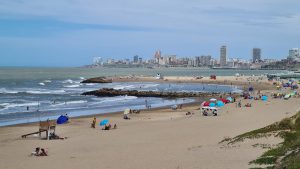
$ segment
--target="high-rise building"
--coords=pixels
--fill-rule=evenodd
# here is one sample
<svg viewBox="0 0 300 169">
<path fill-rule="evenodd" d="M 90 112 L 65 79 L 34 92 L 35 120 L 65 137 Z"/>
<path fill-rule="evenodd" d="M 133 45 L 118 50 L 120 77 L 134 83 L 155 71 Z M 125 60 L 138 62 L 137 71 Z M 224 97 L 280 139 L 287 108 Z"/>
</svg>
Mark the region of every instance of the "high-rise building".
<svg viewBox="0 0 300 169">
<path fill-rule="evenodd" d="M 134 63 L 138 63 L 139 57 L 140 56 L 136 55 L 133 57 L 133 61 Z"/>
<path fill-rule="evenodd" d="M 293 48 L 289 50 L 289 54 L 288 59 L 295 60 L 297 60 L 300 56 L 299 52 L 299 48 Z"/>
<path fill-rule="evenodd" d="M 257 63 L 257 62 L 261 61 L 261 49 L 259 48 L 253 48 L 252 55 L 252 61 L 253 63 Z"/>
<path fill-rule="evenodd" d="M 227 53 L 226 46 L 221 46 L 220 51 L 220 64 L 221 68 L 222 66 L 226 66 L 227 64 Z"/>
<path fill-rule="evenodd" d="M 159 61 L 162 59 L 161 55 L 161 51 L 159 50 L 155 52 L 154 58 L 157 64 L 158 63 L 159 65 Z"/>
<path fill-rule="evenodd" d="M 142 62 L 142 58 L 138 58 L 138 63 L 141 64 L 142 64 L 143 60 Z"/>
</svg>

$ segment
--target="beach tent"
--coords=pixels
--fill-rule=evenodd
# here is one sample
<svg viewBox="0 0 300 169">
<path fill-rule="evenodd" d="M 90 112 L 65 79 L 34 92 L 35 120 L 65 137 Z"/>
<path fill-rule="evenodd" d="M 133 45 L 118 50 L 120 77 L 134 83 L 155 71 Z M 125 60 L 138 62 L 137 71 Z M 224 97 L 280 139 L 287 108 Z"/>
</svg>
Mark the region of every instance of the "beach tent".
<svg viewBox="0 0 300 169">
<path fill-rule="evenodd" d="M 215 103 L 211 103 L 210 102 L 209 107 L 215 107 L 217 105 Z"/>
<path fill-rule="evenodd" d="M 292 96 L 290 94 L 286 94 L 284 97 L 285 100 L 286 98 L 286 100 L 290 98 Z"/>
<path fill-rule="evenodd" d="M 69 121 L 68 120 L 69 118 L 67 116 L 61 115 L 57 120 L 57 124 L 63 124 Z"/>
<path fill-rule="evenodd" d="M 99 124 L 101 126 L 103 126 L 109 123 L 109 120 L 107 119 L 102 120 Z"/>
<path fill-rule="evenodd" d="M 294 91 L 289 94 L 292 96 L 296 95 L 296 92 Z"/>
<path fill-rule="evenodd" d="M 202 106 L 209 106 L 210 102 L 207 102 L 205 101 Z"/>
<path fill-rule="evenodd" d="M 268 99 L 268 97 L 264 95 L 265 96 L 263 96 L 260 98 L 264 101 L 267 101 Z"/>
<path fill-rule="evenodd" d="M 124 110 L 124 115 L 127 114 L 129 114 L 131 111 L 132 110 L 128 108 Z"/>
<path fill-rule="evenodd" d="M 225 104 L 221 101 L 217 101 L 216 106 L 219 107 L 223 107 L 224 105 Z"/>
<path fill-rule="evenodd" d="M 227 99 L 222 98 L 218 100 L 222 101 L 224 104 L 228 103 Z"/>
<path fill-rule="evenodd" d="M 209 106 L 209 104 L 210 102 L 204 101 L 204 103 L 203 101 L 201 105 L 202 107 Z"/>
<path fill-rule="evenodd" d="M 212 98 L 211 97 L 210 102 L 216 102 L 217 100 L 218 99 Z"/>
<path fill-rule="evenodd" d="M 233 102 L 232 96 L 231 98 L 230 96 L 226 98 L 227 101 L 232 102 Z"/>
</svg>

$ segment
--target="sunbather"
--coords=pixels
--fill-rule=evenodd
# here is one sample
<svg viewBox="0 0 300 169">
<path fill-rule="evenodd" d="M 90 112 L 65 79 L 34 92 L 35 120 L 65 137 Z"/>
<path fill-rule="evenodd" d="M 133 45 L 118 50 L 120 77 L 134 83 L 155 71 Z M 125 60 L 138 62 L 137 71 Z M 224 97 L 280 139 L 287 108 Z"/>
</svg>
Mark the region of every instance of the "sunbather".
<svg viewBox="0 0 300 169">
<path fill-rule="evenodd" d="M 42 148 L 40 153 L 39 156 L 48 156 L 47 151 L 46 153 L 45 149 Z"/>
<path fill-rule="evenodd" d="M 127 115 L 126 113 L 123 118 L 127 120 L 131 120 L 130 119 Z"/>
<path fill-rule="evenodd" d="M 34 152 L 30 153 L 32 154 L 30 155 L 39 156 L 40 151 L 40 147 L 37 147 Z"/>
</svg>

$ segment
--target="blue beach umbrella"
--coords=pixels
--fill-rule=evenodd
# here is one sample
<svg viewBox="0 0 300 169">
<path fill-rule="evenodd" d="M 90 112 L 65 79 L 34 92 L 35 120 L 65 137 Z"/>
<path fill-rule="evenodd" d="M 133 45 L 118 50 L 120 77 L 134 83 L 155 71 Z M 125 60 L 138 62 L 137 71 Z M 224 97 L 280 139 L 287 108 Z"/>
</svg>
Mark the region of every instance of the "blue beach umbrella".
<svg viewBox="0 0 300 169">
<path fill-rule="evenodd" d="M 109 121 L 108 119 L 105 119 L 100 122 L 100 126 L 102 126 L 106 125 Z"/>
<path fill-rule="evenodd" d="M 225 104 L 221 101 L 217 101 L 216 106 L 221 107 L 225 106 L 223 105 Z"/>
<path fill-rule="evenodd" d="M 262 98 L 260 98 L 264 101 L 267 101 L 268 99 L 268 97 L 266 96 L 262 96 Z"/>
<path fill-rule="evenodd" d="M 61 115 L 57 120 L 57 124 L 63 124 L 67 122 L 69 118 L 66 116 Z"/>
<path fill-rule="evenodd" d="M 211 103 L 210 102 L 209 107 L 215 107 L 217 105 L 215 103 Z"/>
</svg>

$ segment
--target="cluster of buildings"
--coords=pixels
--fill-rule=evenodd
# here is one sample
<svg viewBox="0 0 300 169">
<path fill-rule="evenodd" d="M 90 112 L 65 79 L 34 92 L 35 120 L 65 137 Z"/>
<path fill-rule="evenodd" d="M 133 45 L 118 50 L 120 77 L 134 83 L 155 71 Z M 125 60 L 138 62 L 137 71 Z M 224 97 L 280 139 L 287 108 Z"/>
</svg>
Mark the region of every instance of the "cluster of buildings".
<svg viewBox="0 0 300 169">
<path fill-rule="evenodd" d="M 220 55 L 218 59 L 214 59 L 211 55 L 204 55 L 192 57 L 178 57 L 175 55 L 162 55 L 162 52 L 159 50 L 156 51 L 153 58 L 145 60 L 137 55 L 133 56 L 133 60 L 127 59 L 122 59 L 118 60 L 112 59 L 107 59 L 105 63 L 100 56 L 93 59 L 93 65 L 98 66 L 108 66 L 115 65 L 113 66 L 123 65 L 127 65 L 128 67 L 132 67 L 136 66 L 141 67 L 147 66 L 156 67 L 206 67 L 218 69 L 218 68 L 223 69 L 260 69 L 266 65 L 271 64 L 277 62 L 277 60 L 271 59 L 262 59 L 262 50 L 259 48 L 252 48 L 252 60 L 245 60 L 237 58 L 228 58 L 228 51 L 227 46 L 224 45 L 220 47 Z M 300 62 L 300 56 L 298 48 L 293 48 L 289 50 L 289 54 L 286 60 L 290 60 Z"/>
</svg>

